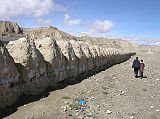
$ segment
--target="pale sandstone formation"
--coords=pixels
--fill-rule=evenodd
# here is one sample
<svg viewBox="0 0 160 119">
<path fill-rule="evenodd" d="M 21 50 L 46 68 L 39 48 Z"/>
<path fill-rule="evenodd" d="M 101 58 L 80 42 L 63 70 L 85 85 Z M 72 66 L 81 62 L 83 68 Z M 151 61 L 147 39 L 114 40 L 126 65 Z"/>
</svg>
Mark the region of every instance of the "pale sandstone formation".
<svg viewBox="0 0 160 119">
<path fill-rule="evenodd" d="M 81 48 L 85 55 L 87 59 L 87 67 L 88 71 L 92 70 L 94 67 L 94 59 L 93 61 L 94 58 L 92 53 L 89 48 L 89 46 L 87 42 L 79 41 L 77 42 L 79 43 Z"/>
<path fill-rule="evenodd" d="M 129 51 L 123 51 L 119 49 L 112 48 L 108 48 L 105 46 L 95 45 L 89 44 L 83 41 L 69 40 L 69 41 L 57 38 L 48 37 L 32 40 L 29 35 L 28 38 L 21 38 L 15 41 L 10 42 L 7 46 L 9 52 L 15 60 L 16 66 L 20 74 L 20 76 L 16 78 L 14 76 L 13 80 L 18 82 L 10 84 L 12 85 L 16 85 L 17 90 L 15 90 L 17 95 L 11 91 L 11 97 L 15 96 L 15 100 L 22 94 L 37 94 L 41 92 L 45 88 L 50 85 L 54 85 L 54 84 L 65 80 L 68 81 L 75 79 L 82 76 L 83 74 L 87 75 L 92 71 L 100 71 L 106 67 L 110 66 L 117 63 L 127 60 L 130 56 L 136 53 Z M 10 103 L 4 103 L 6 107 L 6 105 L 11 105 L 16 101 L 7 101 Z M 10 91 L 8 86 L 5 90 L 3 85 L 3 90 Z M 4 95 L 7 92 L 3 92 L 2 94 Z"/>
<path fill-rule="evenodd" d="M 20 95 L 27 94 L 37 94 L 43 91 L 47 87 L 56 83 L 63 81 L 74 81 L 99 71 L 115 64 L 120 63 L 130 58 L 130 56 L 135 55 L 134 50 L 138 47 L 133 43 L 127 41 L 118 39 L 112 39 L 102 38 L 80 37 L 80 38 L 73 36 L 61 31 L 54 27 L 40 28 L 26 29 L 22 29 L 15 25 L 8 25 L 8 24 L 0 28 L 6 28 L 0 31 L 1 35 L 6 35 L 1 38 L 3 39 L 5 38 L 9 40 L 10 34 L 19 34 L 21 33 L 26 35 L 26 38 L 21 38 L 15 41 L 10 42 L 7 46 L 9 53 L 0 41 L 0 49 L 1 47 L 0 56 L 0 68 L 3 72 L 0 72 L 0 108 L 4 107 L 8 105 L 12 105 L 17 99 Z M 7 28 L 12 29 L 13 30 L 7 30 Z M 15 98 L 12 100 L 10 99 Z"/>
<path fill-rule="evenodd" d="M 70 80 L 72 80 L 76 78 L 77 76 L 78 78 L 78 58 L 75 54 L 74 50 L 71 43 L 65 40 L 61 39 L 56 41 L 61 50 L 63 54 L 66 58 L 67 59 L 66 68 L 67 79 Z"/>
<path fill-rule="evenodd" d="M 19 81 L 19 74 L 14 62 L 13 58 L 10 55 L 7 50 L 4 46 L 0 40 L 0 108 L 3 108 L 8 105 L 11 105 L 16 102 L 17 98 L 19 95 L 19 93 L 17 85 Z"/>
<path fill-rule="evenodd" d="M 17 23 L 6 21 L 8 22 L 4 21 L 0 21 L 0 35 L 6 35 L 19 34 L 23 32 L 21 28 L 19 27 Z"/>
<path fill-rule="evenodd" d="M 98 60 L 99 64 L 98 67 L 105 65 L 104 64 L 104 57 L 102 52 L 100 48 L 100 46 L 96 45 L 94 45 L 95 48 L 98 54 Z"/>
<path fill-rule="evenodd" d="M 127 50 L 136 51 L 139 47 L 138 45 L 132 42 L 130 42 L 124 39 L 118 38 L 111 38 L 95 37 L 83 36 L 79 38 L 80 40 L 85 41 L 93 45 L 98 45 L 108 48 L 114 48 L 123 50 Z"/>
<path fill-rule="evenodd" d="M 40 51 L 47 63 L 47 68 L 48 78 L 52 80 L 52 83 L 56 83 L 62 81 L 67 78 L 66 69 L 66 61 L 67 61 L 65 57 L 61 51 L 60 47 L 57 44 L 55 39 L 53 38 L 48 37 L 44 38 L 35 40 L 35 43 L 38 50 Z"/>
<path fill-rule="evenodd" d="M 21 90 L 22 95 L 24 93 L 26 94 L 31 93 L 38 93 L 42 91 L 46 86 L 47 88 L 48 82 L 46 70 L 46 66 L 44 58 L 41 54 L 36 48 L 33 40 L 24 38 L 21 38 L 15 41 L 10 42 L 7 47 L 9 52 L 14 59 L 15 62 L 17 67 L 20 74 L 19 81 L 19 87 Z"/>
<path fill-rule="evenodd" d="M 52 37 L 60 39 L 67 40 L 76 39 L 76 37 L 64 32 L 59 30 L 55 27 L 51 26 L 47 27 L 33 28 L 24 28 L 23 30 L 24 34 L 28 35 L 32 38 L 35 39 L 39 39 L 47 37 Z"/>
<path fill-rule="evenodd" d="M 0 40 L 4 43 L 2 44 L 6 45 L 10 42 L 8 41 L 12 41 L 15 40 L 24 36 L 23 31 L 23 29 L 19 27 L 17 23 L 13 22 L 5 21 L 0 21 Z"/>
<path fill-rule="evenodd" d="M 78 58 L 78 70 L 79 72 L 78 73 L 79 75 L 87 72 L 88 67 L 87 66 L 87 58 L 81 47 L 81 45 L 77 42 L 79 41 L 73 40 L 68 41 L 72 44 L 73 48 L 75 53 Z"/>
<path fill-rule="evenodd" d="M 104 65 L 106 65 L 106 66 L 110 64 L 108 64 L 109 62 L 109 56 L 106 51 L 107 48 L 101 47 L 100 46 L 100 51 L 101 51 L 104 58 Z"/>
<path fill-rule="evenodd" d="M 97 53 L 96 49 L 93 45 L 89 45 L 89 48 L 92 54 L 93 59 L 94 67 L 97 68 L 99 67 L 99 63 L 98 52 Z"/>
</svg>

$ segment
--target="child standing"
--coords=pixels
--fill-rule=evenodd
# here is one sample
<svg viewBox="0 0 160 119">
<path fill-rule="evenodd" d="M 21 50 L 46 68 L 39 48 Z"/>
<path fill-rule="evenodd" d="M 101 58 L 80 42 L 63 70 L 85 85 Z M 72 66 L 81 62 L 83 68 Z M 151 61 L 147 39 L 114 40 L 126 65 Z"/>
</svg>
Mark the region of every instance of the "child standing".
<svg viewBox="0 0 160 119">
<path fill-rule="evenodd" d="M 143 60 L 141 60 L 140 65 L 139 74 L 140 72 L 140 78 L 142 79 L 143 78 L 143 74 L 145 65 L 143 62 Z"/>
</svg>

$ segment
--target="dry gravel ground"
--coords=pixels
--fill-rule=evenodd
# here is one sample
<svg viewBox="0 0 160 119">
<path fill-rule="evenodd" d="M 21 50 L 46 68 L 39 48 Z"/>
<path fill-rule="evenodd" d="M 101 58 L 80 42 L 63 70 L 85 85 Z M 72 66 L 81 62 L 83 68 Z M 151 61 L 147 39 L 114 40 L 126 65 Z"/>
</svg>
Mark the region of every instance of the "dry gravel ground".
<svg viewBox="0 0 160 119">
<path fill-rule="evenodd" d="M 67 119 L 127 119 L 160 119 L 160 64 L 160 48 L 155 48 L 157 47 L 152 48 L 152 52 L 151 53 L 149 47 L 142 47 L 137 53 L 140 59 L 143 59 L 146 65 L 144 75 L 148 77 L 142 79 L 138 78 L 134 78 L 133 70 L 131 67 L 132 61 L 134 60 L 135 56 L 123 63 L 114 66 L 84 80 L 80 83 L 73 85 L 68 86 L 62 89 L 50 92 L 48 96 L 37 101 L 18 107 L 18 110 L 5 118 L 6 119 Z M 84 98 L 87 102 L 87 106 L 85 110 L 80 109 L 74 110 L 73 108 L 77 106 L 77 104 L 75 104 L 75 100 L 81 99 L 79 98 Z M 70 105 L 72 105 L 72 111 L 70 106 Z"/>
</svg>

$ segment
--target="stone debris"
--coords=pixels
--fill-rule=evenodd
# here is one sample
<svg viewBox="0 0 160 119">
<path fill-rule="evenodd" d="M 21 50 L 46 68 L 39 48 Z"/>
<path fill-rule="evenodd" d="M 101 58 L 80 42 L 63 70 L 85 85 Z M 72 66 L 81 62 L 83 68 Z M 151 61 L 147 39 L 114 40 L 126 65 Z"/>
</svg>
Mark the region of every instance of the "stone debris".
<svg viewBox="0 0 160 119">
<path fill-rule="evenodd" d="M 149 107 L 152 109 L 155 107 L 153 106 Z"/>
<path fill-rule="evenodd" d="M 156 112 L 160 112 L 160 110 L 158 109 L 156 109 Z"/>
<path fill-rule="evenodd" d="M 133 119 L 135 117 L 131 116 L 130 115 L 130 119 Z"/>
<path fill-rule="evenodd" d="M 107 109 L 106 114 L 111 114 L 113 112 L 109 110 L 108 111 Z"/>
</svg>

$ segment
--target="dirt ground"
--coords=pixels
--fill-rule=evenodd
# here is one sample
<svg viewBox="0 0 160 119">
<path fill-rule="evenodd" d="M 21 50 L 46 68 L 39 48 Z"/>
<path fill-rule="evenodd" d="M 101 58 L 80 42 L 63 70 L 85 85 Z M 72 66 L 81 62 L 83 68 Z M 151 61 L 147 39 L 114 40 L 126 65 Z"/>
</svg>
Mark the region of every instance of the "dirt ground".
<svg viewBox="0 0 160 119">
<path fill-rule="evenodd" d="M 50 92 L 48 96 L 37 101 L 31 102 L 19 107 L 15 112 L 4 118 L 7 119 L 160 119 L 160 58 L 160 48 L 153 47 L 151 50 L 150 47 L 143 47 L 138 51 L 136 56 L 134 56 L 127 61 L 116 65 L 84 80 L 80 83 L 73 85 L 68 86 L 62 89 Z M 145 68 L 144 75 L 148 78 L 139 79 L 141 78 L 135 78 L 133 73 L 133 69 L 131 67 L 132 62 L 137 56 L 141 59 L 143 59 L 146 66 Z M 79 109 L 78 101 L 82 98 L 87 101 L 87 106 L 83 109 Z"/>
</svg>

